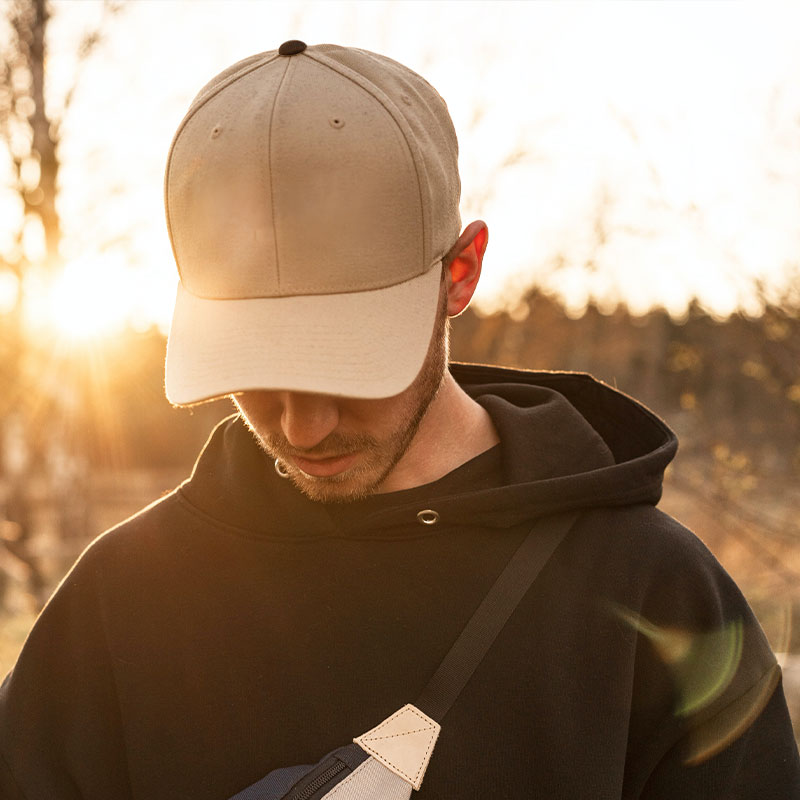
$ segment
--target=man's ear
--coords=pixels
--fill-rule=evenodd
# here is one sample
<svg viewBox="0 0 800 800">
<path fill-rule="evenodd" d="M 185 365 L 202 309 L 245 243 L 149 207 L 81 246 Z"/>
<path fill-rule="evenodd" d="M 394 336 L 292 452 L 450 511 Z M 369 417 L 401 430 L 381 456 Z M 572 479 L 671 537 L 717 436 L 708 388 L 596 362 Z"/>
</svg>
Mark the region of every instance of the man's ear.
<svg viewBox="0 0 800 800">
<path fill-rule="evenodd" d="M 488 241 L 488 228 L 485 222 L 478 220 L 470 223 L 464 230 L 445 258 L 445 263 L 450 262 L 447 270 L 448 316 L 453 317 L 463 312 L 467 307 L 475 291 L 480 277 L 483 257 Z"/>
</svg>

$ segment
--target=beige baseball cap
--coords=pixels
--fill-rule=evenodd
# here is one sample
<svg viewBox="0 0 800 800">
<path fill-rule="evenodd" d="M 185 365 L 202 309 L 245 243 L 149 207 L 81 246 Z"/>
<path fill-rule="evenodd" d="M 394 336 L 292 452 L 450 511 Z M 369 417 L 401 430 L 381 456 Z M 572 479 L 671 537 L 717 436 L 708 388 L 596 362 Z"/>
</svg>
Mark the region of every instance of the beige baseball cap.
<svg viewBox="0 0 800 800">
<path fill-rule="evenodd" d="M 180 279 L 167 350 L 165 391 L 172 404 L 189 404 L 249 389 L 278 389 L 368 398 L 398 395 L 413 382 L 426 357 L 438 306 L 442 258 L 457 240 L 460 230 L 457 138 L 444 101 L 425 79 L 388 57 L 354 48 L 289 41 L 274 50 L 244 59 L 221 73 L 201 90 L 178 128 L 166 163 L 165 190 L 167 223 Z"/>
</svg>

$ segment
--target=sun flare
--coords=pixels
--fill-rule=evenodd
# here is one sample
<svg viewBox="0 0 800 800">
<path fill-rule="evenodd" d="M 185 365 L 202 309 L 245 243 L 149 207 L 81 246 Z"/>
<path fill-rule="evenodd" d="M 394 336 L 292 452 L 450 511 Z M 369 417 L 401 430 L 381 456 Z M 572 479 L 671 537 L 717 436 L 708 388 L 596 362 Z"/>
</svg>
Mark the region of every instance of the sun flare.
<svg viewBox="0 0 800 800">
<path fill-rule="evenodd" d="M 52 275 L 39 270 L 29 276 L 24 291 L 26 321 L 33 330 L 44 335 L 54 335 L 73 343 L 85 342 L 111 334 L 124 324 L 130 309 L 130 275 L 124 267 L 110 259 L 94 258 L 69 262 Z"/>
</svg>

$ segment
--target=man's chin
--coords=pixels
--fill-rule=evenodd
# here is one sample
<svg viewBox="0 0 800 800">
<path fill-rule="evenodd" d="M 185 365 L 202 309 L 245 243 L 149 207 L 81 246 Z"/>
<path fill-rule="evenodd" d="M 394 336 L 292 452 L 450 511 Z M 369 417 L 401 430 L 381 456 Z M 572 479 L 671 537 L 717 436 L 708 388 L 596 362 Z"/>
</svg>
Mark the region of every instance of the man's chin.
<svg viewBox="0 0 800 800">
<path fill-rule="evenodd" d="M 314 477 L 306 474 L 299 470 L 290 470 L 288 477 L 296 488 L 313 501 L 325 503 L 348 503 L 363 499 L 373 494 L 379 482 L 363 479 L 359 480 L 353 476 Z"/>
</svg>

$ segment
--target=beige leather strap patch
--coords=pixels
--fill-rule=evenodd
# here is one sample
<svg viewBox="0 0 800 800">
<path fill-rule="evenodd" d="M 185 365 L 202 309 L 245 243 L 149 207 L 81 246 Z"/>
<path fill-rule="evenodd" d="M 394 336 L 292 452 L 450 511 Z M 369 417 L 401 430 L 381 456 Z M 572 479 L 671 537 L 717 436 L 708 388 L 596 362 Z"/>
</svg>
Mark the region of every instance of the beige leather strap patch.
<svg viewBox="0 0 800 800">
<path fill-rule="evenodd" d="M 419 790 L 426 769 L 441 728 L 439 724 L 411 704 L 407 704 L 373 729 L 352 740 L 394 773 L 412 785 L 415 790 Z"/>
</svg>

